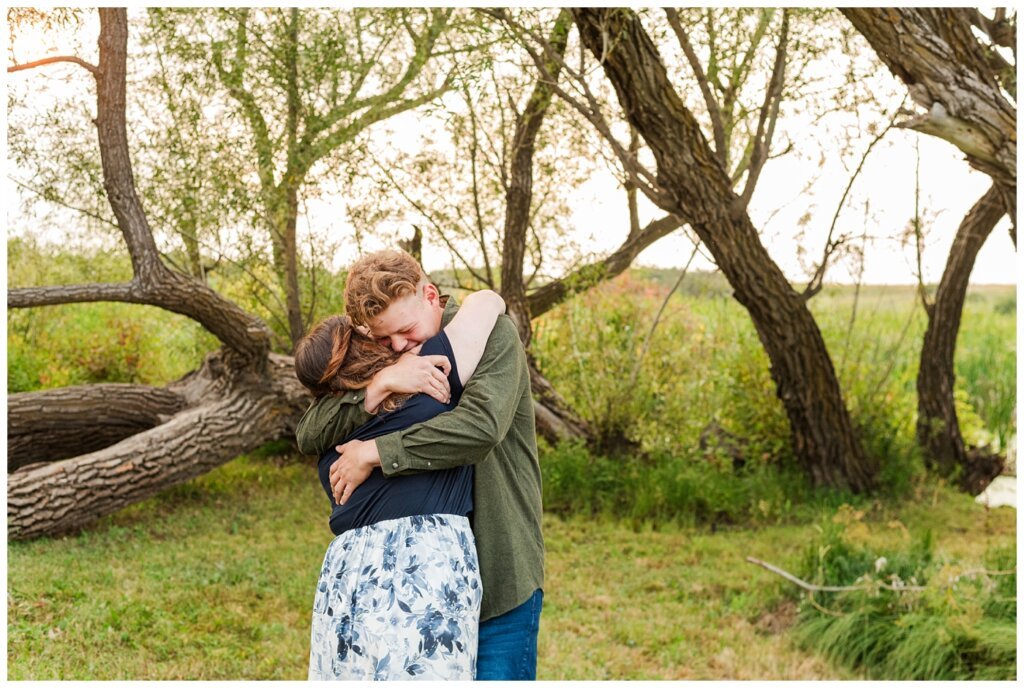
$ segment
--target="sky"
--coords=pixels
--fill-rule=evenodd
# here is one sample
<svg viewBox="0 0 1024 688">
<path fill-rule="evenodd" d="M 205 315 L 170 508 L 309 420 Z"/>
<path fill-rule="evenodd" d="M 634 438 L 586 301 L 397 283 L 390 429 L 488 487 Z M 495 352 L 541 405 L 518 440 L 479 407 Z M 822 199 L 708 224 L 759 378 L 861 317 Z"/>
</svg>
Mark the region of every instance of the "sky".
<svg viewBox="0 0 1024 688">
<path fill-rule="evenodd" d="M 854 245 L 861 246 L 861 235 L 866 233 L 863 283 L 909 284 L 916 283 L 914 245 L 899 240 L 914 212 L 916 155 L 920 153 L 920 189 L 926 237 L 922 259 L 925 282 L 938 282 L 959 221 L 990 184 L 987 176 L 971 169 L 958 149 L 943 141 L 911 131 L 894 128 L 868 158 L 837 223 L 837 232 L 854 234 Z M 834 212 L 859 155 L 844 159 L 823 147 L 820 157 L 791 154 L 767 163 L 748 211 L 771 256 L 793 282 L 806 281 L 820 257 Z M 582 186 L 569 190 L 572 212 L 570 226 L 578 242 L 599 257 L 615 249 L 623 240 L 628 222 L 624 195 L 612 173 L 596 174 Z M 971 277 L 972 284 L 1010 284 L 1016 282 L 1016 254 L 1008 234 L 1009 221 L 1004 217 L 981 250 Z M 300 225 L 314 234 L 327 233 L 336 238 L 355 231 L 345 218 L 343 199 L 329 198 L 307 203 L 309 214 Z M 694 246 L 683 231 L 677 231 L 643 251 L 633 264 L 668 268 L 684 266 Z M 379 144 L 414 150 L 425 135 L 423 117 L 410 114 L 379 124 L 370 135 Z M 63 80 L 69 71 L 81 69 L 67 64 L 8 75 L 12 87 L 21 79 L 44 84 L 58 98 L 64 89 L 80 88 L 76 79 Z M 14 49 L 19 62 L 55 54 L 65 38 L 30 30 L 17 38 Z M 8 204 L 8 224 L 11 234 L 29 231 L 45 240 L 60 241 L 61 231 L 28 225 L 15 205 Z M 850 256 L 837 260 L 826 276 L 826 282 L 851 284 L 858 279 L 859 263 Z M 428 271 L 449 267 L 449 254 L 442 244 L 428 234 L 424 248 L 424 264 Z M 799 138 L 808 125 L 795 115 L 780 126 L 789 127 L 798 150 L 817 150 L 821 144 Z M 342 241 L 333 265 L 338 269 L 356 258 L 355 242 Z M 88 25 L 79 31 L 83 51 L 95 54 L 95 26 Z M 9 177 L 22 172 L 8 160 L 4 182 L 7 198 L 15 197 Z M 645 198 L 641 204 L 641 224 L 661 215 Z M 876 78 L 887 81 L 895 94 L 902 87 L 884 69 Z M 693 269 L 715 269 L 704 253 L 694 262 Z M 363 245 L 364 251 L 379 248 L 371 236 Z M 818 141 L 829 139 L 829 132 L 818 131 Z"/>
</svg>

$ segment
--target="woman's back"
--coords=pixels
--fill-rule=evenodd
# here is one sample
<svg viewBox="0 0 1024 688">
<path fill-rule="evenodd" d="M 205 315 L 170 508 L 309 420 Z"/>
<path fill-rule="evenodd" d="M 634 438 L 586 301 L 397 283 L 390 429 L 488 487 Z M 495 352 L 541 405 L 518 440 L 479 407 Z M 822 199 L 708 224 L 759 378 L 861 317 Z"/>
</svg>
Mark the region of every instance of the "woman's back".
<svg viewBox="0 0 1024 688">
<path fill-rule="evenodd" d="M 341 456 L 332 446 L 319 460 L 318 469 L 321 482 L 332 505 L 330 524 L 332 532 L 336 534 L 382 521 L 409 516 L 433 514 L 450 514 L 466 516 L 472 511 L 472 484 L 473 470 L 471 466 L 386 478 L 379 467 L 351 494 L 344 505 L 337 505 L 330 486 L 330 466 Z M 451 369 L 448 376 L 451 392 L 450 403 L 444 404 L 425 394 L 418 394 L 410 398 L 399 409 L 376 417 L 336 443 L 340 444 L 352 440 L 367 440 L 401 430 L 455 408 L 462 393 L 462 385 L 451 345 L 445 331 L 423 343 L 419 355 L 441 354 L 449 358 Z"/>
</svg>

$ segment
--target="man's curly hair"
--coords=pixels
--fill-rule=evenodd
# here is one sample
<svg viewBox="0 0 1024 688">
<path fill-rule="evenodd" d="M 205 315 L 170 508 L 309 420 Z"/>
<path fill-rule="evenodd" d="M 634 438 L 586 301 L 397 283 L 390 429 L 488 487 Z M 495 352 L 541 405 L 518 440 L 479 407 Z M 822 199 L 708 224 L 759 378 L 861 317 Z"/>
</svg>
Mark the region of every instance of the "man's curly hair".
<svg viewBox="0 0 1024 688">
<path fill-rule="evenodd" d="M 345 292 L 346 312 L 353 322 L 364 326 L 390 306 L 394 301 L 414 292 L 423 284 L 427 283 L 427 278 L 420 265 L 413 256 L 402 250 L 382 250 L 362 257 L 350 267 Z"/>
</svg>

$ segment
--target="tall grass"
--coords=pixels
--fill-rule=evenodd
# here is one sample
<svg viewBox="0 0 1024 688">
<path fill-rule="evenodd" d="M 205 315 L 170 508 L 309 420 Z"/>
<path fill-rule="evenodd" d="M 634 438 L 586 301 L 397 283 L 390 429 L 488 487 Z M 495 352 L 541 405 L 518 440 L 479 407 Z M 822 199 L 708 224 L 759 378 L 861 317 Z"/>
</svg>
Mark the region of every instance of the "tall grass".
<svg viewBox="0 0 1024 688">
<path fill-rule="evenodd" d="M 604 512 L 635 518 L 718 524 L 799 519 L 799 504 L 835 505 L 853 496 L 812 490 L 792 458 L 788 422 L 769 372 L 769 362 L 747 313 L 734 299 L 720 274 L 693 273 L 669 300 L 660 322 L 651 335 L 653 321 L 678 272 L 637 268 L 572 299 L 535 321 L 534 351 L 544 373 L 582 416 L 601 432 L 627 434 L 643 449 L 644 461 L 632 455 L 588 456 L 579 446 L 543 447 L 546 507 L 559 513 Z M 923 468 L 915 440 L 916 408 L 915 378 L 925 318 L 911 287 L 864 286 L 855 307 L 852 287 L 827 287 L 810 302 L 834 362 L 846 402 L 866 451 L 881 467 L 880 483 L 886 495 L 904 495 L 922 480 Z M 165 384 L 197 366 L 205 353 L 217 347 L 216 339 L 191 320 L 153 308 L 123 304 L 79 304 L 8 312 L 8 385 L 11 392 L 94 382 Z M 969 443 L 1003 446 L 1014 433 L 1015 303 L 1012 287 L 971 289 L 965 309 L 956 358 L 958 411 L 965 436 Z M 10 285 L 126 280 L 131 268 L 123 255 L 98 251 L 89 256 L 48 252 L 21 241 L 11 241 Z M 211 286 L 269 319 L 250 272 L 227 265 L 211 275 Z M 319 274 L 318 316 L 341 308 L 342 277 Z"/>
<path fill-rule="evenodd" d="M 795 503 L 833 504 L 853 497 L 811 490 L 792 460 L 787 420 L 769 373 L 769 361 L 746 313 L 715 280 L 704 274 L 673 296 L 640 364 L 636 364 L 654 317 L 672 282 L 665 274 L 642 280 L 639 272 L 625 274 L 561 306 L 537 322 L 534 349 L 543 370 L 572 405 L 601 430 L 622 430 L 645 449 L 648 459 L 642 465 L 632 456 L 590 457 L 576 445 L 545 449 L 546 508 L 562 511 L 604 511 L 632 517 L 673 518 L 687 522 L 759 522 L 796 517 Z M 916 442 L 916 373 L 926 320 L 912 287 L 863 287 L 854 313 L 853 288 L 829 286 L 810 303 L 836 367 L 845 400 L 866 452 L 879 464 L 882 492 L 893 496 L 906 494 L 923 479 L 923 464 Z M 1013 311 L 1005 305 L 1013 289 L 987 287 L 971 293 L 960 333 L 957 363 L 957 404 L 966 439 L 971 443 L 1004 443 L 1013 432 L 1015 361 Z M 713 445 L 702 450 L 701 438 L 713 423 L 734 437 L 743 454 L 742 466 Z"/>
<path fill-rule="evenodd" d="M 795 638 L 804 646 L 817 650 L 843 666 L 864 670 L 869 678 L 895 680 L 1013 680 L 1016 676 L 1016 549 L 1013 545 L 994 548 L 985 553 L 983 567 L 969 567 L 957 561 L 937 558 L 931 531 L 897 549 L 878 550 L 864 541 L 868 527 L 862 520 L 863 514 L 847 507 L 823 524 L 822 535 L 807 548 L 803 568 L 804 575 L 818 584 L 866 588 L 837 593 L 819 593 L 803 602 Z"/>
</svg>

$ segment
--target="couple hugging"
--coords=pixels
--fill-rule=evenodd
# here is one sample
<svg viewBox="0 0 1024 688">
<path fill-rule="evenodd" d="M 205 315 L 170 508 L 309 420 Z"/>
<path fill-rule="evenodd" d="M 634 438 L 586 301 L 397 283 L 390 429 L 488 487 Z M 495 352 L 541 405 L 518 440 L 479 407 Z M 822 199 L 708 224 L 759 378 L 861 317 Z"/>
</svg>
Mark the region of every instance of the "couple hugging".
<svg viewBox="0 0 1024 688">
<path fill-rule="evenodd" d="M 330 526 L 335 536 L 325 555 L 314 598 L 309 679 L 535 679 L 544 551 L 541 529 L 541 484 L 529 374 L 524 350 L 500 296 L 488 290 L 470 294 L 461 306 L 438 292 L 413 256 L 401 251 L 382 251 L 361 258 L 350 269 L 345 294 L 347 316 L 333 316 L 316 325 L 298 345 L 295 356 L 296 377 L 317 397 L 295 431 L 301 452 L 319 455 L 319 475 L 332 507 Z"/>
</svg>

